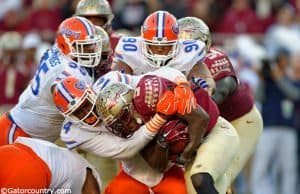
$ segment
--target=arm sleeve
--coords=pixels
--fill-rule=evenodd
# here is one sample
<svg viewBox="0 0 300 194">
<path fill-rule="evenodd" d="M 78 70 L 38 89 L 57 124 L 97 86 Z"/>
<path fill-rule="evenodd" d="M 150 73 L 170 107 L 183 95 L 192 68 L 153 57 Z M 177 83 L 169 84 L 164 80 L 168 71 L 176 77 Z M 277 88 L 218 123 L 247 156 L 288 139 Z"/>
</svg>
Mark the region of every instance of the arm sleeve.
<svg viewBox="0 0 300 194">
<path fill-rule="evenodd" d="M 285 95 L 292 100 L 295 100 L 296 101 L 300 99 L 300 88 L 297 87 L 292 84 L 288 79 L 284 78 L 277 80 L 276 82 L 279 88 L 284 94 Z"/>
<path fill-rule="evenodd" d="M 99 155 L 103 157 L 107 157 L 117 159 L 124 159 L 129 158 L 137 154 L 146 144 L 152 140 L 155 135 L 147 130 L 145 125 L 138 130 L 129 138 L 127 139 L 118 137 L 109 133 L 102 133 L 94 137 L 80 145 L 80 148 L 86 151 L 91 152 L 97 155 Z"/>
</svg>

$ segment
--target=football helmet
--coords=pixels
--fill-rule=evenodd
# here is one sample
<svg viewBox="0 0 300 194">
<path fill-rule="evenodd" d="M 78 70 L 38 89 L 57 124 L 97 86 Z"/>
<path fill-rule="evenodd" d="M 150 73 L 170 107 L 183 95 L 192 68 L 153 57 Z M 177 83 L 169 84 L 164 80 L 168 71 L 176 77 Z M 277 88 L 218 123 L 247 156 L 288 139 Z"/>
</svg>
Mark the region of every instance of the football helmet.
<svg viewBox="0 0 300 194">
<path fill-rule="evenodd" d="M 178 35 L 179 31 L 178 24 L 175 17 L 167 11 L 156 11 L 150 15 L 145 19 L 144 23 L 141 28 L 142 44 L 143 44 L 142 48 L 142 52 L 147 63 L 152 66 L 157 67 L 165 66 L 172 59 L 176 56 L 178 49 Z M 154 51 L 153 47 L 157 49 L 160 48 L 161 50 L 166 49 L 163 53 Z"/>
<path fill-rule="evenodd" d="M 98 17 L 102 17 L 106 20 L 105 24 L 100 27 L 103 27 L 105 29 L 109 28 L 114 17 L 110 6 L 107 0 L 80 0 L 76 8 L 75 15 L 76 15 L 84 17 L 94 16 Z"/>
<path fill-rule="evenodd" d="M 107 33 L 103 28 L 99 26 L 95 26 L 96 31 L 96 35 L 100 37 L 102 42 L 102 48 L 101 59 L 98 66 L 95 69 L 95 71 L 98 78 L 110 70 L 110 66 L 112 59 L 111 57 L 112 51 L 109 37 Z"/>
<path fill-rule="evenodd" d="M 98 26 L 95 25 L 96 35 L 99 36 L 102 42 L 102 54 L 104 53 L 108 53 L 112 52 L 111 46 L 108 34 L 107 33 L 102 27 Z"/>
<path fill-rule="evenodd" d="M 98 65 L 101 58 L 102 43 L 100 37 L 96 35 L 95 28 L 91 22 L 86 19 L 82 17 L 76 16 L 77 17 L 72 17 L 65 20 L 61 23 L 58 29 L 56 37 L 56 41 L 59 49 L 67 56 L 76 61 L 85 67 L 94 67 Z"/>
<path fill-rule="evenodd" d="M 134 94 L 134 90 L 129 86 L 125 84 L 121 83 L 115 83 L 108 86 L 101 91 L 98 95 L 96 102 L 96 109 L 98 114 L 104 122 L 108 130 L 119 137 L 127 138 L 137 129 L 131 129 L 129 125 L 130 122 L 133 118 L 133 107 L 132 102 Z"/>
<path fill-rule="evenodd" d="M 212 41 L 211 40 L 211 36 L 209 28 L 204 21 L 196 17 L 184 17 L 178 20 L 179 28 L 179 38 L 183 40 L 199 40 L 205 43 L 207 51 L 208 50 L 209 50 Z"/>
<path fill-rule="evenodd" d="M 60 80 L 55 84 L 52 92 L 53 98 L 54 103 L 59 110 L 65 117 L 70 119 L 77 123 L 79 122 L 91 126 L 96 126 L 101 122 L 100 118 L 97 114 L 95 106 L 96 95 L 92 89 L 83 81 L 71 76 L 65 78 Z"/>
</svg>

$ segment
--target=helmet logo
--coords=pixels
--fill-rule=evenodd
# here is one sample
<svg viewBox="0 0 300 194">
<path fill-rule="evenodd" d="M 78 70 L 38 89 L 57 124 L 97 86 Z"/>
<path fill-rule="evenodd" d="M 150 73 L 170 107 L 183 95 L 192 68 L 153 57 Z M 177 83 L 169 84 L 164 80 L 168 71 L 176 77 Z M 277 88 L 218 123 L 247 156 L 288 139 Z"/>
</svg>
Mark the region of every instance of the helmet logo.
<svg viewBox="0 0 300 194">
<path fill-rule="evenodd" d="M 172 25 L 172 31 L 176 34 L 180 33 L 179 32 L 179 27 L 177 23 L 176 23 Z"/>
<path fill-rule="evenodd" d="M 72 36 L 76 38 L 76 39 L 80 38 L 80 32 L 76 32 L 67 28 L 61 27 L 59 33 L 59 34 L 69 36 L 67 37 L 72 37 Z"/>
<path fill-rule="evenodd" d="M 117 91 L 113 97 L 112 95 L 112 98 L 108 101 L 107 101 L 106 105 L 109 110 L 111 110 L 116 104 L 117 106 L 117 102 L 121 95 L 122 91 Z"/>
<path fill-rule="evenodd" d="M 79 81 L 75 83 L 75 88 L 80 90 L 83 91 L 84 91 L 85 87 L 85 85 L 83 81 Z"/>
</svg>

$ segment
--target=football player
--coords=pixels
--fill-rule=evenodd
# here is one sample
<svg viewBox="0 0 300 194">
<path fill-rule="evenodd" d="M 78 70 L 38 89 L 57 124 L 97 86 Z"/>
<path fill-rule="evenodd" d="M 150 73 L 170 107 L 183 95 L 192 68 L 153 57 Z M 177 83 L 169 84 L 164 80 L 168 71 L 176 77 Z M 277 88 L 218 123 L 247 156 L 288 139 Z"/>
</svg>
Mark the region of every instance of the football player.
<svg viewBox="0 0 300 194">
<path fill-rule="evenodd" d="M 54 102 L 59 109 L 66 117 L 66 121 L 64 122 L 61 134 L 61 138 L 66 144 L 69 149 L 78 148 L 85 151 L 99 156 L 116 159 L 127 159 L 134 156 L 150 141 L 151 141 L 160 128 L 166 121 L 158 115 L 155 116 L 146 123 L 146 125 L 135 125 L 140 129 L 129 138 L 128 133 L 117 133 L 117 130 L 110 132 L 103 125 L 99 125 L 99 121 L 102 122 L 97 118 L 97 114 L 93 101 L 95 95 L 92 89 L 82 81 L 79 80 L 73 77 L 68 77 L 59 81 L 54 88 L 53 93 L 53 98 Z M 112 101 L 114 114 L 118 112 L 118 107 L 123 107 L 126 102 L 132 102 L 133 94 L 133 89 L 124 84 L 119 89 L 119 91 L 112 87 L 108 99 Z M 179 184 L 185 191 L 185 186 L 184 181 L 179 180 Z M 177 172 L 181 168 L 173 168 L 172 172 Z M 118 98 L 118 95 L 122 95 L 122 98 Z"/>
<path fill-rule="evenodd" d="M 99 126 L 96 112 L 91 102 L 95 95 L 91 89 L 85 84 L 83 82 L 71 77 L 67 77 L 67 78 L 60 80 L 54 88 L 53 93 L 54 102 L 60 110 L 67 118 L 63 125 L 61 136 L 62 140 L 66 143 L 67 147 L 71 149 L 77 147 L 81 149 L 101 156 L 119 159 L 127 159 L 136 155 L 153 137 L 165 121 L 157 115 L 147 122 L 146 125 L 141 126 L 141 121 L 137 121 L 139 130 L 127 139 L 123 139 L 129 134 L 116 132 L 120 130 L 116 130 L 112 131 L 115 135 L 109 132 L 106 128 Z M 133 89 L 130 89 L 122 88 L 124 94 L 121 96 L 124 98 L 119 98 L 120 90 L 119 92 L 112 88 L 110 91 L 110 95 L 107 101 L 112 101 L 113 109 L 114 110 L 113 115 L 117 116 L 118 111 L 118 107 L 123 107 L 126 101 L 131 102 L 133 95 Z M 115 72 L 115 76 L 107 75 L 109 76 L 102 79 L 100 78 L 94 86 L 94 90 L 97 91 L 101 90 L 113 82 L 108 82 L 105 78 L 114 79 L 119 82 L 121 77 L 123 81 L 129 80 L 118 72 Z M 185 184 L 182 176 L 178 183 L 183 189 L 178 191 L 185 190 Z M 170 173 L 174 171 L 174 173 L 179 171 L 183 175 L 180 168 L 174 167 Z M 171 74 L 174 78 L 175 79 L 175 75 Z M 127 90 L 132 92 L 124 92 Z"/>
<path fill-rule="evenodd" d="M 1 116 L 0 121 L 0 125 L 2 129 L 0 135 L 0 145 L 8 144 L 13 142 L 17 136 L 23 136 L 37 138 L 51 141 L 55 141 L 59 136 L 64 117 L 59 113 L 52 100 L 51 87 L 55 81 L 70 75 L 74 75 L 90 84 L 94 82 L 94 67 L 98 65 L 101 57 L 101 51 L 102 47 L 100 37 L 95 34 L 95 29 L 92 23 L 86 19 L 81 17 L 72 17 L 63 21 L 57 30 L 56 41 L 52 48 L 46 51 L 41 59 L 37 70 L 30 83 L 20 97 L 18 104 L 13 107 L 10 111 Z"/>
<path fill-rule="evenodd" d="M 240 148 L 238 154 L 226 172 L 227 176 L 231 182 L 235 179 L 250 157 L 253 153 L 263 128 L 263 122 L 260 114 L 255 105 L 252 93 L 249 87 L 244 83 L 239 82 L 232 65 L 229 59 L 225 53 L 219 49 L 211 46 L 211 35 L 208 27 L 201 19 L 194 17 L 186 17 L 178 20 L 180 32 L 179 37 L 184 40 L 199 40 L 205 43 L 207 53 L 203 62 L 209 68 L 216 83 L 216 88 L 215 92 L 212 96 L 213 100 L 217 103 L 220 111 L 220 115 L 230 122 L 236 130 L 240 139 Z"/>
<path fill-rule="evenodd" d="M 17 191 L 14 193 L 24 193 L 16 189 L 25 190 L 25 193 L 51 193 L 61 193 L 90 194 L 100 194 L 101 183 L 98 174 L 92 165 L 90 165 L 87 161 L 77 154 L 70 151 L 65 148 L 59 147 L 52 143 L 42 140 L 32 138 L 18 137 L 16 141 L 13 144 L 0 146 L 0 155 L 1 159 L 0 164 L 0 184 L 1 192 L 4 193 L 12 191 Z"/>
<path fill-rule="evenodd" d="M 163 66 L 167 66 L 175 68 L 184 73 L 189 80 L 200 77 L 208 82 L 208 91 L 212 94 L 214 86 L 214 82 L 208 69 L 202 62 L 206 53 L 205 45 L 201 41 L 193 40 L 183 41 L 178 39 L 179 28 L 175 17 L 167 11 L 156 11 L 148 16 L 145 20 L 143 25 L 141 28 L 141 37 L 125 37 L 121 38 L 115 50 L 114 60 L 112 66 L 112 70 L 117 70 L 129 74 L 138 75 L 153 71 Z"/>
<path fill-rule="evenodd" d="M 204 139 L 198 150 L 195 158 L 186 165 L 186 174 L 191 175 L 187 177 L 193 180 L 195 189 L 198 193 L 211 194 L 218 192 L 224 194 L 229 183 L 226 178 L 225 172 L 238 151 L 239 143 L 238 137 L 233 127 L 224 119 L 218 116 L 218 109 L 209 96 L 203 89 L 197 88 L 195 91 L 197 102 L 210 116 L 210 120 L 208 126 L 204 129 L 205 134 Z M 115 72 L 110 72 L 103 77 L 94 84 L 101 88 L 104 85 L 108 85 L 115 80 L 133 84 L 136 88 L 136 94 L 133 101 L 135 110 L 145 118 L 149 119 L 154 112 L 159 96 L 167 89 L 163 85 L 171 86 L 168 84 L 157 84 L 165 81 L 153 81 L 159 78 L 149 78 L 145 76 L 138 85 L 133 76 L 126 75 Z M 157 184 L 164 173 L 157 174 L 157 171 L 153 172 L 153 169 L 147 168 L 148 164 L 141 165 L 143 160 L 138 154 L 136 157 L 128 160 L 123 160 L 123 171 L 109 186 L 109 192 L 114 193 L 120 192 L 121 188 L 115 185 L 123 185 L 123 188 L 133 188 L 136 182 L 140 182 L 144 183 L 144 190 Z M 115 116 L 113 122 L 107 122 L 107 126 L 113 131 L 114 127 L 122 130 L 129 131 L 130 124 L 127 121 L 131 119 L 123 119 L 123 117 Z M 178 75 L 178 71 L 174 69 L 164 67 L 154 72 L 157 74 L 162 75 L 167 78 Z M 106 119 L 105 114 L 110 108 L 110 102 L 102 100 L 104 103 L 103 107 L 108 107 L 100 109 L 104 121 L 111 119 Z M 167 103 L 168 108 L 172 107 L 172 103 Z M 131 181 L 126 179 L 135 179 L 139 181 Z M 201 139 L 201 136 L 194 136 L 197 138 Z M 136 188 L 142 188 L 140 184 Z M 201 125 L 197 125 L 199 130 Z M 133 114 L 124 114 L 127 115 L 135 115 Z M 105 76 L 108 78 L 105 80 Z"/>
</svg>

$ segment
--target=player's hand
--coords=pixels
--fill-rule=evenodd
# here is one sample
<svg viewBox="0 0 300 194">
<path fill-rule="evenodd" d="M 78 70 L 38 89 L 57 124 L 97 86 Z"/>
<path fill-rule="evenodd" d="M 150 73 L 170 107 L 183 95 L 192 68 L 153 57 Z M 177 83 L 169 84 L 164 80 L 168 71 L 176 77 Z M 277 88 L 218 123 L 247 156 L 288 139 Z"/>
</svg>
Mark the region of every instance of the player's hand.
<svg viewBox="0 0 300 194">
<path fill-rule="evenodd" d="M 177 104 L 177 112 L 182 115 L 188 114 L 191 113 L 192 110 L 196 108 L 196 99 L 192 90 L 190 87 L 190 86 L 189 82 L 182 82 L 178 83 L 174 90 L 174 97 Z"/>
<path fill-rule="evenodd" d="M 176 113 L 177 111 L 177 104 L 175 100 L 175 96 L 173 92 L 169 90 L 167 90 L 160 98 L 156 106 L 156 112 L 161 113 L 164 115 L 172 115 Z"/>
<path fill-rule="evenodd" d="M 187 143 L 189 136 L 188 138 L 187 125 L 185 124 L 177 119 L 178 120 L 173 120 L 169 121 L 164 125 L 161 128 L 158 134 L 158 136 L 161 136 L 170 144 L 181 141 L 186 141 Z M 184 149 L 184 148 L 185 147 L 181 148 Z"/>
<path fill-rule="evenodd" d="M 186 146 L 184 150 L 181 154 L 177 159 L 177 162 L 180 164 L 184 164 L 191 161 L 195 157 L 197 150 L 199 146 L 200 145 L 196 145 L 190 142 L 186 145 Z"/>
</svg>

